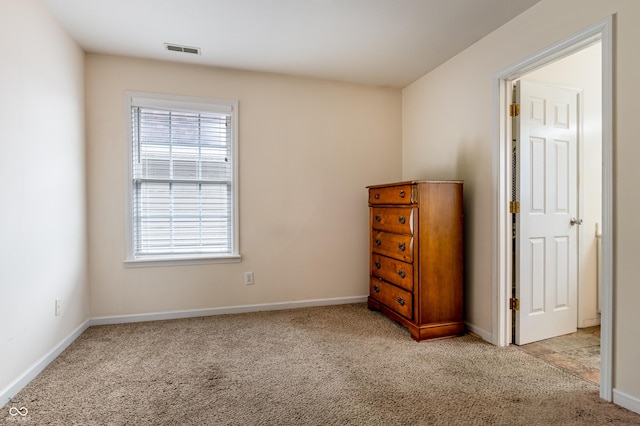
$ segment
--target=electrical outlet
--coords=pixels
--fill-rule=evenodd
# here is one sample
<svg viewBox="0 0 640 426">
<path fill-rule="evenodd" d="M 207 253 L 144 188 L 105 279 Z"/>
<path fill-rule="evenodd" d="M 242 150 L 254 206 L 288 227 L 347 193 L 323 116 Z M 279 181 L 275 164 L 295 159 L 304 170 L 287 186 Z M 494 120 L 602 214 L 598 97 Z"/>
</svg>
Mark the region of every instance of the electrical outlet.
<svg viewBox="0 0 640 426">
<path fill-rule="evenodd" d="M 244 279 L 245 285 L 253 285 L 254 283 L 254 277 L 253 272 L 245 272 Z"/>
<path fill-rule="evenodd" d="M 55 316 L 57 316 L 61 315 L 62 306 L 61 305 L 62 302 L 61 299 L 56 299 L 55 302 Z"/>
</svg>

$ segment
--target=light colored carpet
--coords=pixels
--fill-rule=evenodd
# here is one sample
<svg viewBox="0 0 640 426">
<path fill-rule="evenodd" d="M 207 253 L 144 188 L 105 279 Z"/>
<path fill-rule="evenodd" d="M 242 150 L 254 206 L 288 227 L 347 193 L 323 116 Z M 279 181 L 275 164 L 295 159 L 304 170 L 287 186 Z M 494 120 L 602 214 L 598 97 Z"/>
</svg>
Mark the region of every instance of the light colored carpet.
<svg viewBox="0 0 640 426">
<path fill-rule="evenodd" d="M 470 336 L 416 343 L 405 330 L 378 313 L 370 311 L 362 304 L 221 316 L 181 320 L 91 327 L 3 409 L 7 423 L 78 425 L 565 425 L 640 424 L 639 415 L 598 399 L 598 386 L 561 371 L 515 348 L 498 348 Z M 27 407 L 30 413 L 23 418 L 9 416 L 10 407 Z"/>
</svg>

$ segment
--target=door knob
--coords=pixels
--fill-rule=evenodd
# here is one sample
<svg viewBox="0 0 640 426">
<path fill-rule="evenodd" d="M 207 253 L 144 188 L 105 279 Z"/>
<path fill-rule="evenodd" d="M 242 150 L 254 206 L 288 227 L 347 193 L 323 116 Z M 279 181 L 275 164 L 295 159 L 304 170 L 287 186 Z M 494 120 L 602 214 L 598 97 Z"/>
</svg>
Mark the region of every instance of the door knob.
<svg viewBox="0 0 640 426">
<path fill-rule="evenodd" d="M 581 225 L 583 221 L 582 219 L 578 219 L 574 217 L 570 219 L 570 223 L 572 226 L 575 225 Z"/>
</svg>

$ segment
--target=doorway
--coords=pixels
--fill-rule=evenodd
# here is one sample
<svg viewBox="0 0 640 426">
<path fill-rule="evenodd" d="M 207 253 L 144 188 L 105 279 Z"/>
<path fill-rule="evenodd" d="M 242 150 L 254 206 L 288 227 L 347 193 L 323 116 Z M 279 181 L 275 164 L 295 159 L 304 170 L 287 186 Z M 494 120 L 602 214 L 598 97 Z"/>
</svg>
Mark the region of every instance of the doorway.
<svg viewBox="0 0 640 426">
<path fill-rule="evenodd" d="M 600 231 L 602 235 L 601 246 L 601 267 L 598 273 L 601 284 L 600 302 L 601 308 L 601 352 L 600 397 L 611 402 L 612 396 L 612 270 L 613 265 L 612 220 L 612 86 L 612 17 L 605 20 L 523 61 L 496 75 L 496 110 L 498 114 L 498 125 L 497 130 L 499 143 L 496 151 L 498 167 L 494 169 L 498 186 L 496 217 L 499 225 L 499 232 L 496 245 L 496 274 L 495 295 L 497 304 L 494 310 L 494 334 L 498 345 L 506 346 L 511 343 L 512 312 L 510 308 L 511 289 L 514 270 L 511 257 L 512 237 L 512 223 L 509 205 L 511 198 L 511 146 L 512 136 L 507 112 L 511 101 L 511 87 L 514 81 L 535 70 L 600 42 L 602 55 L 601 65 L 602 73 L 602 162 L 601 183 L 602 202 Z"/>
<path fill-rule="evenodd" d="M 521 310 L 514 313 L 513 343 L 520 345 L 520 349 L 598 385 L 600 380 L 600 325 L 598 260 L 600 253 L 599 241 L 602 212 L 602 101 L 601 42 L 592 45 L 527 74 L 514 83 L 519 90 L 520 115 L 514 118 L 522 126 L 516 126 L 516 139 L 528 136 L 528 140 L 519 141 L 514 147 L 517 158 L 514 185 L 535 187 L 526 176 L 519 180 L 517 174 L 535 169 L 535 157 L 519 151 L 537 152 L 530 145 L 548 145 L 549 167 L 543 168 L 544 185 L 552 191 L 546 205 L 549 214 L 541 214 L 540 208 L 532 211 L 529 200 L 537 201 L 529 188 L 516 191 L 522 200 L 519 214 L 514 215 L 516 226 L 516 250 L 520 250 L 519 256 L 514 256 L 516 275 L 520 280 Z M 571 270 L 564 269 L 564 276 L 556 276 L 556 272 L 561 270 L 555 257 L 547 264 L 534 269 L 552 272 L 550 279 L 540 281 L 548 284 L 536 292 L 528 278 L 527 267 L 535 257 L 530 249 L 546 241 L 531 233 L 530 225 L 544 219 L 547 230 L 552 237 L 547 239 L 548 255 L 564 247 L 561 253 L 572 258 Z M 558 171 L 566 177 L 573 173 L 577 178 L 568 190 L 560 191 L 561 195 L 574 202 L 563 202 L 551 185 L 558 178 Z M 559 161 L 565 170 L 556 170 L 554 160 L 557 155 L 571 152 L 575 162 Z M 544 307 L 538 306 L 537 312 L 526 309 L 536 300 L 531 300 L 530 294 L 540 299 L 542 294 L 549 299 Z M 575 99 L 570 98 L 570 108 L 563 109 L 561 101 L 572 91 L 578 91 Z M 576 111 L 576 125 L 568 126 L 573 120 L 557 121 L 574 115 L 568 113 L 574 107 Z M 551 229 L 548 216 L 552 216 L 551 221 L 559 221 L 559 229 Z M 538 115 L 546 112 L 543 117 L 535 117 L 532 106 L 539 106 Z M 568 149 L 574 137 L 577 141 L 575 151 Z M 541 139 L 550 126 L 552 130 L 549 138 Z M 569 217 L 576 220 L 569 226 Z"/>
<path fill-rule="evenodd" d="M 601 43 L 598 39 L 596 43 L 572 54 L 524 75 L 522 81 L 535 82 L 556 87 L 560 90 L 569 90 L 576 87 L 579 91 L 577 103 L 578 138 L 577 149 L 577 190 L 574 195 L 578 200 L 571 217 L 579 218 L 575 225 L 567 227 L 577 234 L 576 292 L 574 328 L 582 329 L 600 325 L 600 296 L 599 261 L 601 253 L 600 243 L 602 218 L 602 66 Z M 554 333 L 550 330 L 546 333 L 539 333 L 546 338 L 555 337 L 564 333 Z M 522 115 L 521 121 L 527 121 Z"/>
</svg>

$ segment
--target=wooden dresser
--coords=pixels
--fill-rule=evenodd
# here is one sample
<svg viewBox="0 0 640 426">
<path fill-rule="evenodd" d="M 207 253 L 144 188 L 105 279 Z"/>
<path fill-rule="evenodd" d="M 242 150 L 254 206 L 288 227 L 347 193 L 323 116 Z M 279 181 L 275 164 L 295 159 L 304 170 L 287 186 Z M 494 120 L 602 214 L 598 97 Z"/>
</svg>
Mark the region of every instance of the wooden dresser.
<svg viewBox="0 0 640 426">
<path fill-rule="evenodd" d="M 369 309 L 380 311 L 409 330 L 413 339 L 419 341 L 461 334 L 464 330 L 463 309 L 463 181 L 409 181 L 384 185 L 369 186 L 370 228 L 370 290 L 368 300 Z"/>
</svg>

